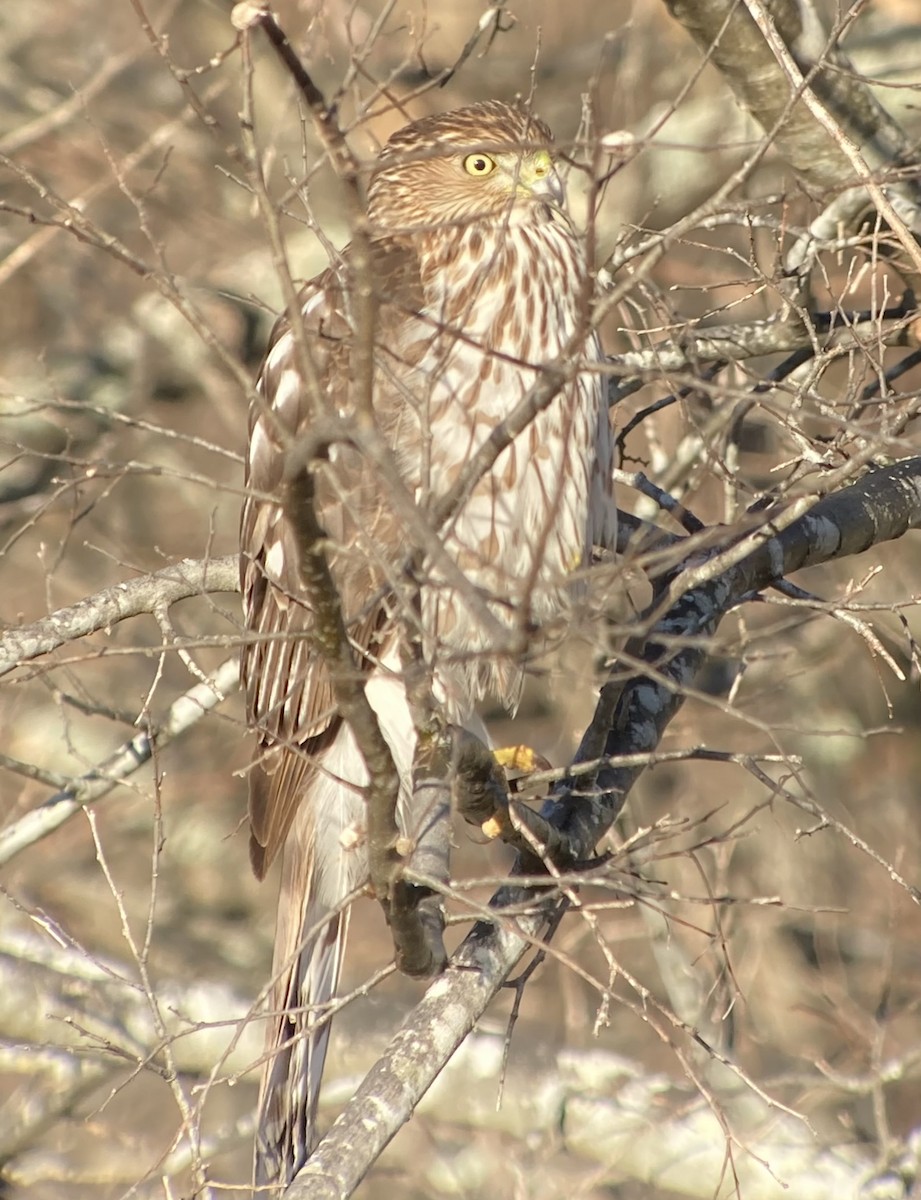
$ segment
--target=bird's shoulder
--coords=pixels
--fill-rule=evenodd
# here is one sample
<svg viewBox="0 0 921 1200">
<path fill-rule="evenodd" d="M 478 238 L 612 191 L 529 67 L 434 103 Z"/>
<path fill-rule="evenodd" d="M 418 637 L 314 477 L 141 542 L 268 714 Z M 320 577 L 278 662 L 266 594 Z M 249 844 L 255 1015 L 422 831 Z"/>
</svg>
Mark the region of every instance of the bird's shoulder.
<svg viewBox="0 0 921 1200">
<path fill-rule="evenodd" d="M 284 312 L 274 323 L 259 376 L 260 399 L 251 409 L 251 428 L 259 421 L 267 400 L 286 435 L 294 434 L 306 418 L 303 386 L 286 385 L 285 373 L 294 371 L 299 381 L 305 372 L 313 376 L 314 385 L 322 389 L 326 404 L 346 400 L 350 374 L 349 365 L 355 339 L 367 334 L 357 326 L 352 298 L 359 286 L 371 286 L 375 300 L 375 341 L 386 350 L 398 343 L 405 327 L 417 318 L 424 305 L 419 253 L 412 238 L 382 237 L 370 241 L 367 255 L 359 256 L 353 243 L 344 248 L 336 261 L 304 284 L 298 294 L 298 330 L 293 330 L 290 314 Z"/>
</svg>

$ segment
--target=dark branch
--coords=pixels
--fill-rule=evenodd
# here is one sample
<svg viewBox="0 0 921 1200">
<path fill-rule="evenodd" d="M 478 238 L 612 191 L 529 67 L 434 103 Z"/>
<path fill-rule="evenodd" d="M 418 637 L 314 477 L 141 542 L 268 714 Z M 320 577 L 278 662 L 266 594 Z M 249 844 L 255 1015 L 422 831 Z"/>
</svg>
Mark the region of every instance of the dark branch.
<svg viewBox="0 0 921 1200">
<path fill-rule="evenodd" d="M 680 708 L 706 655 L 705 645 L 723 616 L 747 596 L 796 570 L 860 552 L 921 526 L 921 459 L 914 458 L 871 473 L 852 487 L 818 502 L 810 512 L 719 577 L 681 597 L 655 627 L 641 652 L 649 670 L 623 685 L 606 684 L 575 761 L 582 762 L 605 756 L 652 754 L 672 718 Z M 496 916 L 479 922 L 467 937 L 447 970 L 429 989 L 286 1193 L 287 1200 L 346 1200 L 383 1149 L 399 1129 L 527 950 L 541 941 L 559 901 L 532 889 L 516 886 L 514 880 L 495 893 L 489 905 Z M 629 765 L 602 764 L 595 777 L 576 777 L 560 784 L 540 814 L 565 839 L 573 860 L 586 859 L 622 809 L 644 767 L 641 760 Z M 503 910 L 514 910 L 516 917 L 502 917 Z"/>
</svg>

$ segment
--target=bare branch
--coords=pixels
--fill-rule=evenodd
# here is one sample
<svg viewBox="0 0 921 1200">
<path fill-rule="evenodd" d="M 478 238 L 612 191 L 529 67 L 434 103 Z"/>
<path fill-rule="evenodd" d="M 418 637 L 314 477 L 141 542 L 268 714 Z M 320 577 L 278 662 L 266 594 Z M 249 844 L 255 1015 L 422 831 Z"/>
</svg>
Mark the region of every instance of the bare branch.
<svg viewBox="0 0 921 1200">
<path fill-rule="evenodd" d="M 237 557 L 229 555 L 214 559 L 185 559 L 152 574 L 114 585 L 73 605 L 29 625 L 5 632 L 0 638 L 0 676 L 41 655 L 49 653 L 67 643 L 111 627 L 125 619 L 154 611 L 160 605 L 169 606 L 181 600 L 210 593 L 239 592 L 239 569 Z"/>
<path fill-rule="evenodd" d="M 665 0 L 670 11 L 712 59 L 745 107 L 770 136 L 779 151 L 814 192 L 837 192 L 849 183 L 867 182 L 839 140 L 829 134 L 825 105 L 833 105 L 835 126 L 851 135 L 861 148 L 873 153 L 872 166 L 889 165 L 908 149 L 908 141 L 822 28 L 810 0 L 781 0 L 772 4 L 769 14 L 757 0 L 740 5 L 728 0 Z M 801 61 L 797 68 L 786 46 L 794 47 Z"/>
<path fill-rule="evenodd" d="M 607 755 L 651 753 L 687 695 L 691 683 L 706 658 L 705 643 L 724 614 L 752 591 L 803 567 L 861 551 L 921 525 L 921 458 L 872 473 L 851 488 L 822 501 L 811 512 L 717 579 L 683 596 L 656 626 L 642 651 L 651 673 L 633 678 L 624 686 L 606 685 L 575 761 Z M 285 1195 L 292 1200 L 345 1200 L 427 1091 L 527 949 L 541 939 L 557 902 L 511 883 L 492 896 L 496 920 L 477 924 L 444 974 L 434 983 L 360 1087 Z M 559 785 L 541 814 L 567 841 L 571 860 L 585 859 L 618 815 L 644 766 L 601 765 L 593 784 L 579 780 Z M 501 917 L 505 908 L 526 909 L 513 919 Z"/>
<path fill-rule="evenodd" d="M 9 861 L 24 849 L 40 840 L 66 822 L 85 806 L 97 801 L 151 760 L 155 751 L 163 748 L 200 720 L 238 686 L 239 660 L 235 657 L 224 661 L 207 684 L 198 683 L 174 702 L 155 731 L 139 733 L 95 768 L 81 776 L 66 788 L 0 832 L 0 865 Z"/>
</svg>

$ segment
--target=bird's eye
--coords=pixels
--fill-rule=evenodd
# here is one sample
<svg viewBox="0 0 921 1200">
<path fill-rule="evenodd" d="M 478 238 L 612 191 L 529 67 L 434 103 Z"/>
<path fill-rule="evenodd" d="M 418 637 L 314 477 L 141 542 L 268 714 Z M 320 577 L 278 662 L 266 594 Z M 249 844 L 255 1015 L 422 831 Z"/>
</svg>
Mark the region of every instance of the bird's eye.
<svg viewBox="0 0 921 1200">
<path fill-rule="evenodd" d="M 486 154 L 478 153 L 468 155 L 464 160 L 464 169 L 469 175 L 477 177 L 483 177 L 489 175 L 496 167 L 496 162 Z"/>
</svg>

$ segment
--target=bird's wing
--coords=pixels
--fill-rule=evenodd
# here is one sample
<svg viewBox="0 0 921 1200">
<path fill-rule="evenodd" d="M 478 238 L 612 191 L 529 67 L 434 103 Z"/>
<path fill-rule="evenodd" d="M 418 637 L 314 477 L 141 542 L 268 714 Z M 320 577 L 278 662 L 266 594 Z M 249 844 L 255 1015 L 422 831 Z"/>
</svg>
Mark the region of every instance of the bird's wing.
<svg viewBox="0 0 921 1200">
<path fill-rule="evenodd" d="M 349 417 L 353 339 L 342 275 L 348 268 L 347 252 L 340 267 L 328 269 L 305 286 L 300 295 L 304 349 L 309 358 L 309 380 L 302 381 L 297 342 L 285 317 L 274 328 L 251 410 L 245 498 L 241 522 L 241 578 L 247 639 L 243 648 L 241 668 L 249 721 L 259 739 L 250 776 L 251 859 L 255 872 L 261 879 L 284 842 L 304 791 L 314 758 L 335 735 L 340 722 L 326 665 L 312 641 L 313 616 L 301 588 L 296 535 L 279 500 L 287 471 L 302 451 L 313 413 L 331 411 Z M 365 670 L 381 648 L 388 614 L 381 595 L 387 573 L 382 564 L 397 551 L 402 537 L 381 496 L 380 485 L 355 449 L 339 443 L 314 470 L 316 512 L 328 544 L 331 567 L 357 665 Z M 379 369 L 375 398 L 383 425 L 393 426 L 393 408 L 406 406 L 394 379 L 400 365 L 392 353 L 418 304 L 418 267 L 410 250 L 390 241 L 374 247 L 374 286 L 378 301 L 375 353 L 386 348 L 391 363 L 383 374 Z"/>
</svg>

